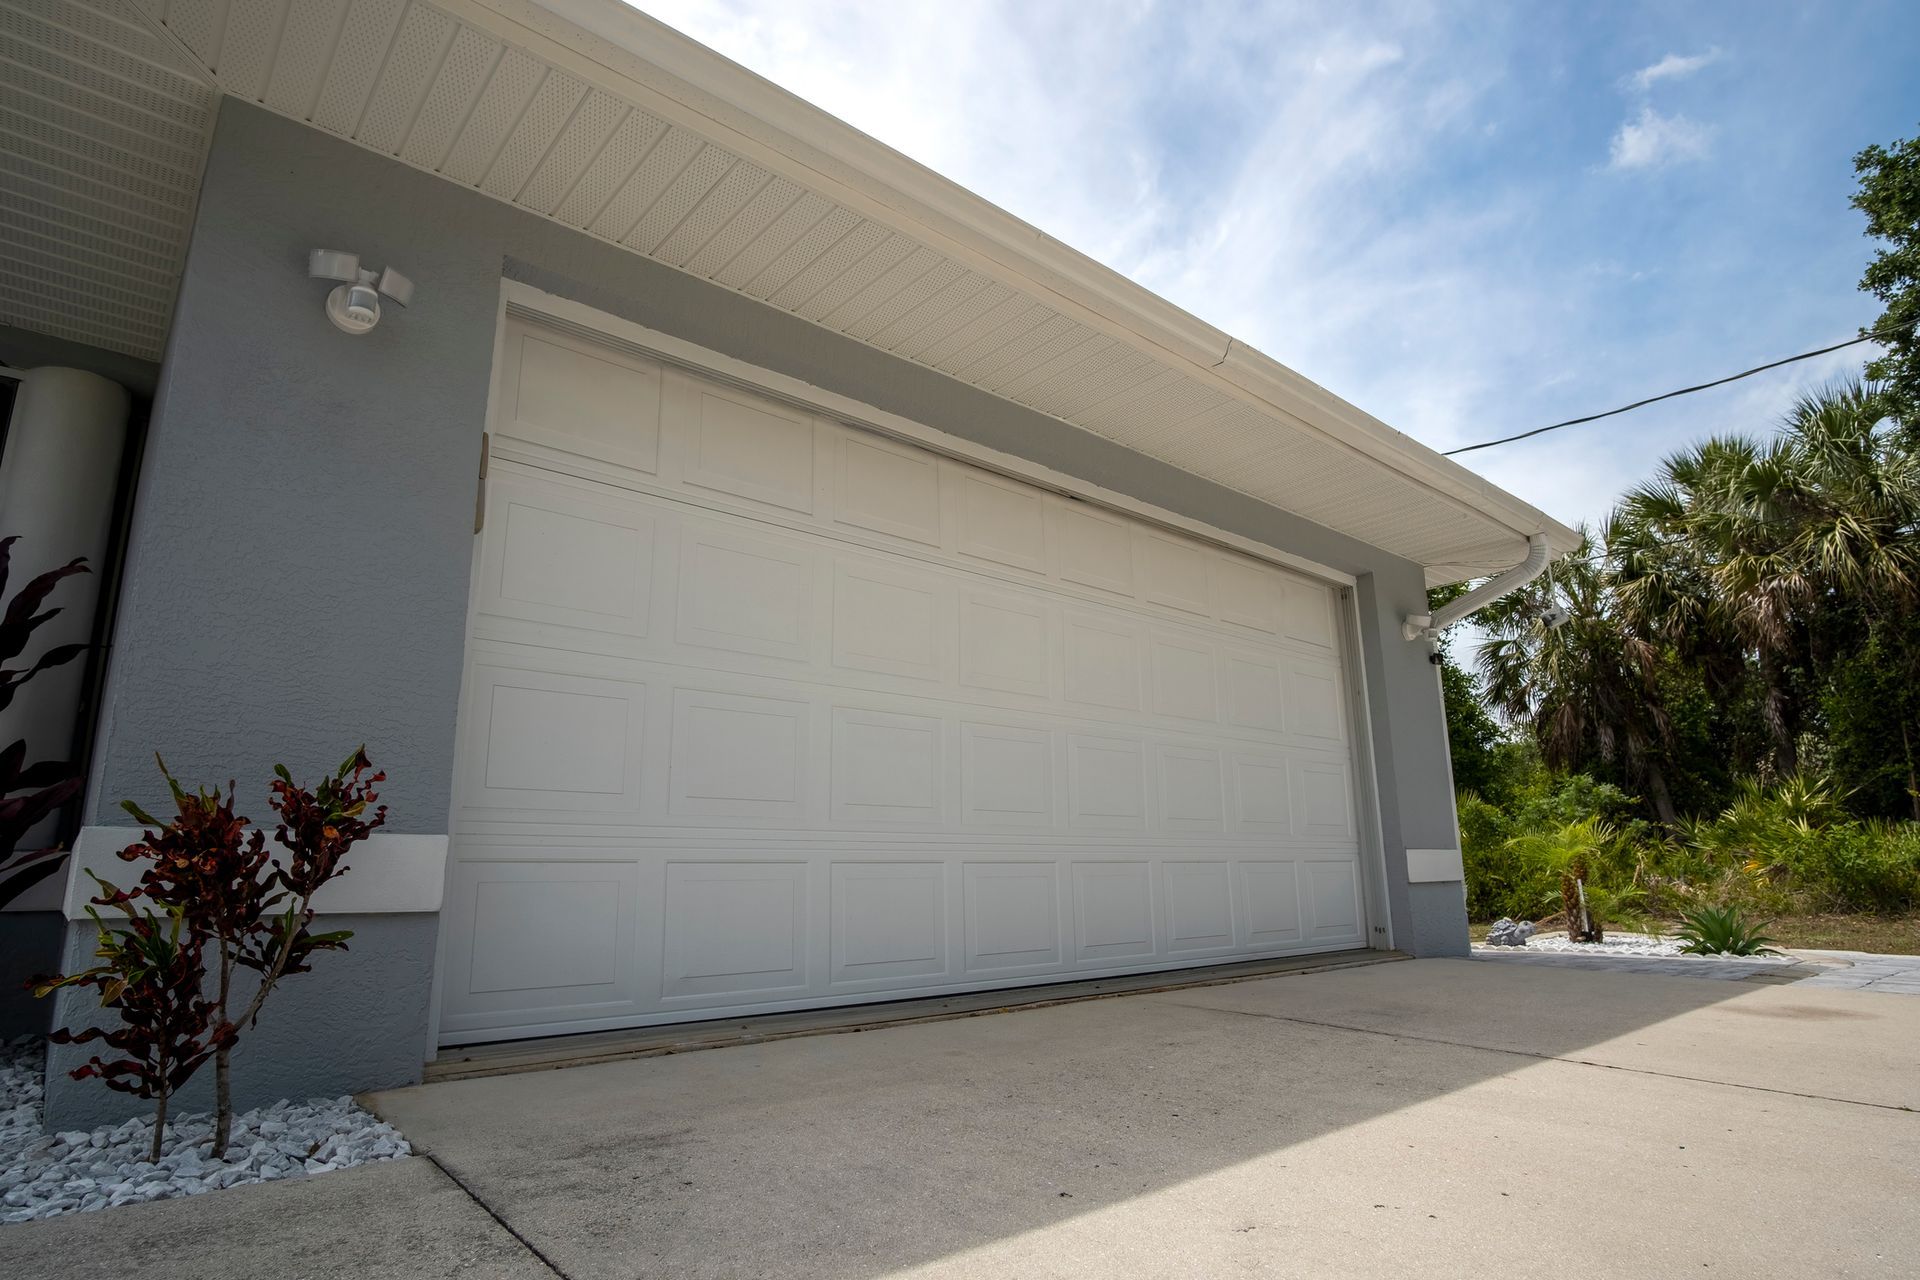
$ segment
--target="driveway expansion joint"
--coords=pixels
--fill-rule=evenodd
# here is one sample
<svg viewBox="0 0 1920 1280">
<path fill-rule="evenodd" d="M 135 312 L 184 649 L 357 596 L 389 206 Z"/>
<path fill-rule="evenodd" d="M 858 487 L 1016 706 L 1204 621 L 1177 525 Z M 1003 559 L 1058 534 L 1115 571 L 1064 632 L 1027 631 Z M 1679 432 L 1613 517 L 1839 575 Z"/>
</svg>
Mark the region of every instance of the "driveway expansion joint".
<svg viewBox="0 0 1920 1280">
<path fill-rule="evenodd" d="M 1412 1041 L 1525 1058 L 1537 1061 L 1569 1064 L 1742 1090 L 1916 1115 L 1916 1108 L 1904 1105 L 1845 1098 L 1761 1085 L 1747 1084 L 1558 1055 L 1536 1051 L 1495 1046 L 1399 1031 L 1390 1031 L 1288 1015 L 1253 1010 L 1231 1009 L 1167 999 L 1162 995 L 1163 1000 L 1178 1007 L 1244 1017 L 1258 1018 L 1403 1041 Z"/>
<path fill-rule="evenodd" d="M 550 1272 L 562 1280 L 575 1280 L 522 1233 L 439 1157 L 416 1145 L 414 1151 L 416 1157 L 428 1160 L 472 1201 Z"/>
</svg>

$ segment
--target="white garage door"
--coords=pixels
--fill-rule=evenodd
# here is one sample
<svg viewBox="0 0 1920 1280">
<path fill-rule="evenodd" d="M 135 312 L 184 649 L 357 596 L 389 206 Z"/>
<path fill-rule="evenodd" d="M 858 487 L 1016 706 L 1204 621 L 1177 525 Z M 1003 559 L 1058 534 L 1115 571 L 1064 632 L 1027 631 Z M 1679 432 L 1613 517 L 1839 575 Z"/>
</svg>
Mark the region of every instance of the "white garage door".
<svg viewBox="0 0 1920 1280">
<path fill-rule="evenodd" d="M 1264 563 L 580 338 L 509 319 L 492 415 L 494 458 L 474 583 L 447 901 L 442 1038 L 457 1043 L 960 990 L 1365 945 L 1347 694 L 1332 589 Z"/>
</svg>

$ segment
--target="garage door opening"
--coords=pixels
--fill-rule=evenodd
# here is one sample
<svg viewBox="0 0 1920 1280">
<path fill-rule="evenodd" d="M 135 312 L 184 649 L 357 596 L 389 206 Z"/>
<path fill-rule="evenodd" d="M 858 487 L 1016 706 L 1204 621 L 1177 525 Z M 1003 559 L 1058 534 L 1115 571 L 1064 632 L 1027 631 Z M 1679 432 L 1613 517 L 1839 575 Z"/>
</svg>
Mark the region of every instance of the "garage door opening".
<svg viewBox="0 0 1920 1280">
<path fill-rule="evenodd" d="M 1014 480 L 575 332 L 508 315 L 490 417 L 492 453 L 467 645 L 440 983 L 441 1043 L 456 1044 L 681 1022 L 1352 949 L 1369 944 L 1352 704 L 1339 588 L 1137 518 Z"/>
</svg>

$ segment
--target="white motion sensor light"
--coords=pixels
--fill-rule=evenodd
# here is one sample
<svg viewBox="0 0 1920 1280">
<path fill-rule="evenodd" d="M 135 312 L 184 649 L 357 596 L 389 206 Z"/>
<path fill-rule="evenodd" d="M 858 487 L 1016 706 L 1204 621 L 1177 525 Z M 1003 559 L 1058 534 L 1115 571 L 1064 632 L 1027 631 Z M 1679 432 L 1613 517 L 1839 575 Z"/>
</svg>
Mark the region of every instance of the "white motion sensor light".
<svg viewBox="0 0 1920 1280">
<path fill-rule="evenodd" d="M 336 327 L 349 334 L 362 335 L 375 327 L 381 316 L 380 297 L 384 296 L 403 308 L 411 302 L 414 287 L 411 280 L 390 267 L 380 272 L 362 268 L 357 254 L 341 251 L 320 249 L 309 252 L 309 277 L 341 282 L 328 294 L 325 313 Z"/>
</svg>

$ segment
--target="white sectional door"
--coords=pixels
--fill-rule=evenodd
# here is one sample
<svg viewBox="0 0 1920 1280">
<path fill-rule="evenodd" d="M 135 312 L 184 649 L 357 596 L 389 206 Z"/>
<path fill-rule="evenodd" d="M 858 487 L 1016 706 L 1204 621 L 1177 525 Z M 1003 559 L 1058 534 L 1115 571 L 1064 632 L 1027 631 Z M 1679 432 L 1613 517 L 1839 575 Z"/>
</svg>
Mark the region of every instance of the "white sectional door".
<svg viewBox="0 0 1920 1280">
<path fill-rule="evenodd" d="M 441 1037 L 457 1043 L 956 991 L 1366 945 L 1349 701 L 1332 588 L 1266 563 L 652 361 L 626 349 L 508 319 L 492 409 L 493 454 L 468 640 L 445 926 Z"/>
</svg>

